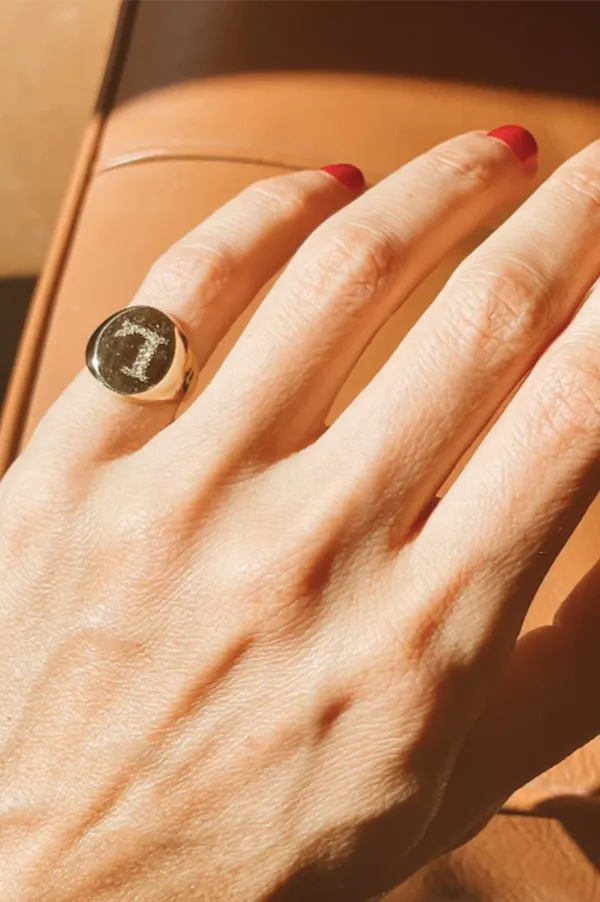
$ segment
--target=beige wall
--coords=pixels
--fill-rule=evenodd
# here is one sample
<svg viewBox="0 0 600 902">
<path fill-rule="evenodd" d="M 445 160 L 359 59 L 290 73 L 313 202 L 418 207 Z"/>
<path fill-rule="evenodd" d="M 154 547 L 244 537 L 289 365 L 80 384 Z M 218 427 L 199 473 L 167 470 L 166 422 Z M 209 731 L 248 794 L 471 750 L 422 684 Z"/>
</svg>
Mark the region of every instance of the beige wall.
<svg viewBox="0 0 600 902">
<path fill-rule="evenodd" d="M 34 274 L 38 271 L 44 258 L 56 215 L 76 154 L 83 128 L 92 109 L 103 74 L 118 9 L 118 0 L 0 0 L 0 280 Z M 0 297 L 0 303 L 7 303 L 6 298 Z"/>
</svg>

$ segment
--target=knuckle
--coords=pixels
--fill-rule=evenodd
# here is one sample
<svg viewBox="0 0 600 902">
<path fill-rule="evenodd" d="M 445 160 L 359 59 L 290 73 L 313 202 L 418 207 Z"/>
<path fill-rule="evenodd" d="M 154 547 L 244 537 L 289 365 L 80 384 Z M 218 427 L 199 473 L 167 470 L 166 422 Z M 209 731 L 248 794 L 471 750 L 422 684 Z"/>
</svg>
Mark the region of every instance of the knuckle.
<svg viewBox="0 0 600 902">
<path fill-rule="evenodd" d="M 170 505 L 161 505 L 155 501 L 142 498 L 134 502 L 130 497 L 119 520 L 118 527 L 115 532 L 113 519 L 111 515 L 111 525 L 119 543 L 142 547 L 146 549 L 151 549 L 157 547 L 167 549 L 176 537 L 178 531 L 182 526 L 182 519 L 172 509 Z"/>
<path fill-rule="evenodd" d="M 202 292 L 203 300 L 207 300 L 207 290 L 210 297 L 215 297 L 230 280 L 238 263 L 235 252 L 223 241 L 216 240 L 201 229 L 171 247 L 152 265 L 143 288 L 144 293 L 180 302 L 182 297 L 192 296 Z"/>
<path fill-rule="evenodd" d="M 63 479 L 47 467 L 30 465 L 28 453 L 23 453 L 18 461 L 19 466 L 13 466 L 3 479 L 0 506 L 3 538 L 9 533 L 14 537 L 20 537 L 25 541 L 31 540 L 36 531 L 42 530 L 55 521 L 58 525 L 67 522 L 73 503 L 72 493 L 68 491 Z"/>
<path fill-rule="evenodd" d="M 273 647 L 287 646 L 304 633 L 307 624 L 311 618 L 300 597 L 295 592 L 295 568 L 282 558 L 277 549 L 267 547 L 258 555 L 255 546 L 249 546 L 248 541 L 241 538 L 232 542 L 227 554 L 227 567 L 223 566 L 223 555 L 215 555 L 212 560 L 204 559 L 205 586 L 209 586 L 212 596 L 229 598 L 229 609 L 235 612 L 237 622 L 251 629 L 256 638 L 266 645 Z"/>
<path fill-rule="evenodd" d="M 243 190 L 242 195 L 253 205 L 263 209 L 277 208 L 277 216 L 283 220 L 295 218 L 306 206 L 310 199 L 310 192 L 306 181 L 297 178 L 292 175 L 278 175 L 256 181 Z"/>
<path fill-rule="evenodd" d="M 497 172 L 488 160 L 477 154 L 463 149 L 452 149 L 447 147 L 433 150 L 430 154 L 430 163 L 436 172 L 453 180 L 458 177 L 476 190 L 485 191 L 497 180 Z"/>
<path fill-rule="evenodd" d="M 182 519 L 173 508 L 172 500 L 166 503 L 164 493 L 158 492 L 159 497 L 155 497 L 148 484 L 139 479 L 133 479 L 124 484 L 117 469 L 104 483 L 94 514 L 96 521 L 96 528 L 102 547 L 126 553 L 138 547 L 143 550 L 145 555 L 155 548 L 169 549 L 171 544 L 168 538 L 182 528 Z"/>
<path fill-rule="evenodd" d="M 562 349 L 556 353 L 550 374 L 538 384 L 536 396 L 541 413 L 538 419 L 541 427 L 551 430 L 564 444 L 566 452 L 578 453 L 572 441 L 579 436 L 588 439 L 596 434 L 600 428 L 600 364 L 598 360 L 597 349 L 580 341 L 564 342 Z"/>
<path fill-rule="evenodd" d="M 480 359 L 483 351 L 488 365 L 495 363 L 501 365 L 520 353 L 524 353 L 539 341 L 539 337 L 547 333 L 556 315 L 556 299 L 562 290 L 556 276 L 551 284 L 541 272 L 521 261 L 505 259 L 502 270 L 482 270 L 476 273 L 471 273 L 456 285 L 451 306 L 452 329 L 460 346 Z"/>
<path fill-rule="evenodd" d="M 566 172 L 564 178 L 564 184 L 567 190 L 577 195 L 583 196 L 586 201 L 589 201 L 591 206 L 600 208 L 600 154 L 595 164 L 590 161 L 587 165 L 575 169 L 571 169 Z"/>
<path fill-rule="evenodd" d="M 366 224 L 355 224 L 338 225 L 335 229 L 330 227 L 319 235 L 319 242 L 305 264 L 299 278 L 303 286 L 312 291 L 334 293 L 343 292 L 345 302 L 359 308 L 387 285 L 399 266 L 400 251 L 389 237 L 378 234 Z"/>
</svg>

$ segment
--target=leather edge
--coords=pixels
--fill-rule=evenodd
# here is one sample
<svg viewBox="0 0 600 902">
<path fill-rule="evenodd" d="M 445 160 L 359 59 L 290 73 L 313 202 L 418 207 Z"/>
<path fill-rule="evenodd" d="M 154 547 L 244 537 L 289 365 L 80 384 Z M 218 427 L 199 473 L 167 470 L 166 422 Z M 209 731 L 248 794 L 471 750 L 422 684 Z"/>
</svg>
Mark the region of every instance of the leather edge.
<svg viewBox="0 0 600 902">
<path fill-rule="evenodd" d="M 0 477 L 5 473 L 17 455 L 19 442 L 34 387 L 37 364 L 44 344 L 47 326 L 85 196 L 85 192 L 93 172 L 93 167 L 107 115 L 111 108 L 127 54 L 127 49 L 138 6 L 138 0 L 122 0 L 107 64 L 92 117 L 83 135 L 72 174 L 62 202 L 48 252 L 29 306 L 6 392 L 0 420 Z"/>
</svg>

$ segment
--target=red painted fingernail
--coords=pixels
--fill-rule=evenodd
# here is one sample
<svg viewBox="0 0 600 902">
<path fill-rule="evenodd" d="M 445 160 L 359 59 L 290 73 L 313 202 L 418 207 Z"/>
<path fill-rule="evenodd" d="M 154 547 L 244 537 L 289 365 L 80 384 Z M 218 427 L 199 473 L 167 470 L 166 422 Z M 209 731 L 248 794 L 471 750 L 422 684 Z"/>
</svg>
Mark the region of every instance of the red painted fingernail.
<svg viewBox="0 0 600 902">
<path fill-rule="evenodd" d="M 357 190 L 365 186 L 365 179 L 363 174 L 359 168 L 351 164 L 344 163 L 330 165 L 323 167 L 321 171 L 324 171 L 330 174 L 349 189 Z"/>
<path fill-rule="evenodd" d="M 538 151 L 537 143 L 533 135 L 524 128 L 518 125 L 504 125 L 493 130 L 487 133 L 487 137 L 492 137 L 497 139 L 508 145 L 518 159 L 524 164 L 528 163 L 537 157 Z"/>
</svg>

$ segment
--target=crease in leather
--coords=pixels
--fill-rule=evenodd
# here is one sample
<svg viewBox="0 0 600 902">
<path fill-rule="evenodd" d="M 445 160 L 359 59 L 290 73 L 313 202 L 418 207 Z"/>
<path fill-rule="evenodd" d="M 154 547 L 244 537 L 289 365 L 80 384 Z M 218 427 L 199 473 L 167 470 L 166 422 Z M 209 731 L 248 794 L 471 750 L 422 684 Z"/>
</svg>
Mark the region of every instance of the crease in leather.
<svg viewBox="0 0 600 902">
<path fill-rule="evenodd" d="M 94 178 L 107 172 L 134 165 L 156 162 L 185 161 L 218 162 L 226 162 L 282 168 L 291 171 L 298 171 L 312 167 L 299 164 L 292 164 L 259 156 L 241 156 L 234 154 L 228 154 L 214 153 L 197 150 L 187 149 L 176 151 L 158 149 L 142 150 L 124 154 L 98 166 L 94 171 Z"/>
<path fill-rule="evenodd" d="M 280 158 L 271 158 L 258 153 L 252 154 L 235 150 L 217 152 L 213 150 L 196 147 L 183 147 L 176 150 L 158 147 L 141 149 L 120 155 L 99 164 L 94 168 L 93 177 L 98 177 L 105 173 L 126 167 L 155 162 L 189 161 L 204 162 L 218 162 L 262 166 L 270 168 L 279 168 L 292 172 L 321 168 L 321 164 L 313 161 L 301 161 L 295 162 Z M 371 183 L 379 181 L 390 173 L 385 172 L 374 175 L 366 180 Z"/>
</svg>

